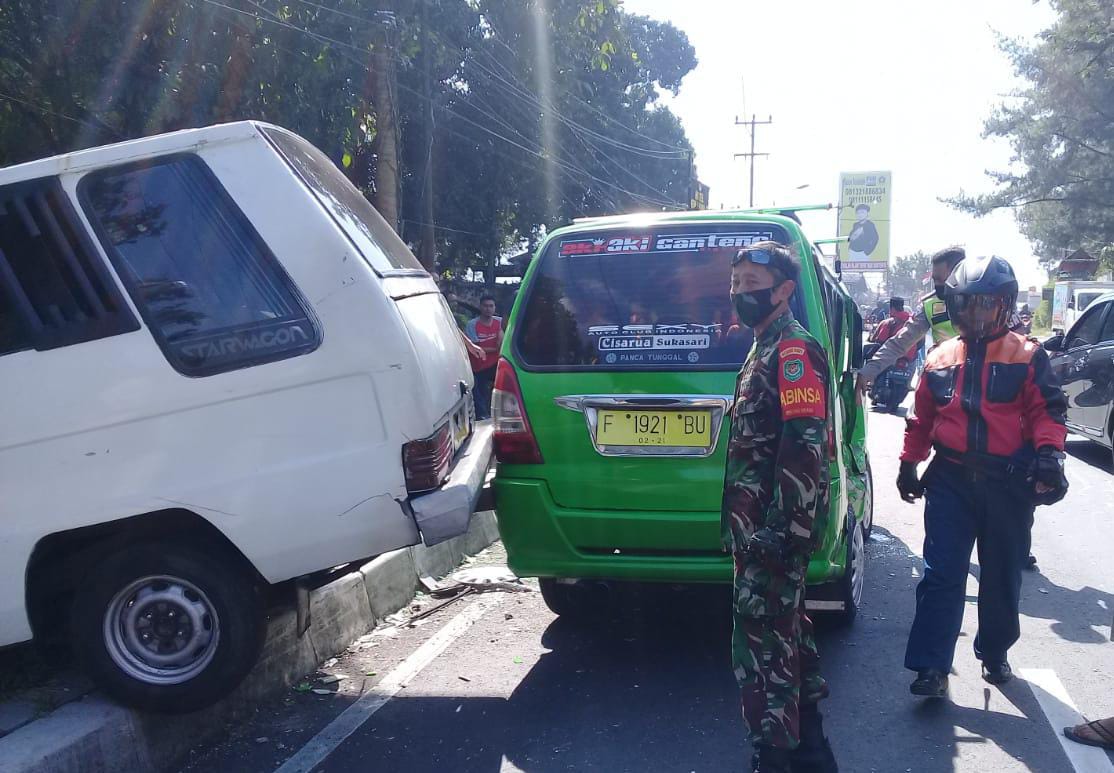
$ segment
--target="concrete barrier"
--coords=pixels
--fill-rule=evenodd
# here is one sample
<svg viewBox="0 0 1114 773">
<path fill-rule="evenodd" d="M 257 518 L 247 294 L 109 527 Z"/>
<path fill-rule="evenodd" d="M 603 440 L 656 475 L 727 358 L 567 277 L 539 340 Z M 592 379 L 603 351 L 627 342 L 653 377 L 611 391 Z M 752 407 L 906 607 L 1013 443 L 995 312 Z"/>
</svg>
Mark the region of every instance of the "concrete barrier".
<svg viewBox="0 0 1114 773">
<path fill-rule="evenodd" d="M 467 533 L 430 548 L 421 545 L 388 553 L 310 592 L 310 628 L 299 638 L 295 610 L 287 609 L 269 619 L 267 639 L 257 665 L 239 687 L 216 705 L 191 714 L 170 716 L 148 714 L 125 708 L 96 693 L 66 705 L 0 738 L 0 773 L 143 773 L 177 769 L 196 744 L 224 736 L 230 724 L 253 713 L 259 701 L 280 693 L 329 658 L 338 654 L 383 618 L 409 604 L 423 576 L 441 577 L 451 572 L 465 556 L 476 554 L 499 539 L 493 511 L 475 513 Z"/>
</svg>

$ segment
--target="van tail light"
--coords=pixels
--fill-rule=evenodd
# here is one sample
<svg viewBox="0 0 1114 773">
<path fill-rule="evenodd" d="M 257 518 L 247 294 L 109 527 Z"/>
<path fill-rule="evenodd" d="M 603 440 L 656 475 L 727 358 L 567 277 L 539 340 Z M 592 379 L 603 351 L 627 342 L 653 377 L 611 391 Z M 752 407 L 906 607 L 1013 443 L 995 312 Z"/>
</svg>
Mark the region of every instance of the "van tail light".
<svg viewBox="0 0 1114 773">
<path fill-rule="evenodd" d="M 448 421 L 432 435 L 424 439 L 407 442 L 403 447 L 403 465 L 407 489 L 410 494 L 419 494 L 437 489 L 448 476 L 454 454 L 452 433 Z"/>
<path fill-rule="evenodd" d="M 497 460 L 501 463 L 514 464 L 543 464 L 543 459 L 526 413 L 520 387 L 513 367 L 507 359 L 501 357 L 497 368 L 492 399 L 492 412 L 494 428 L 494 448 Z"/>
</svg>

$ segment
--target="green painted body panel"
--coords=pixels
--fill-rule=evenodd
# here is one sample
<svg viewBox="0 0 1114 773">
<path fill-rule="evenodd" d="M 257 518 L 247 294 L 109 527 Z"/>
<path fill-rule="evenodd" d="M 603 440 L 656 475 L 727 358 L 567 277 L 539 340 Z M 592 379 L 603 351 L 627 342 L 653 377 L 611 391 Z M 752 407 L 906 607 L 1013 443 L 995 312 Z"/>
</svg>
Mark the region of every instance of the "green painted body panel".
<svg viewBox="0 0 1114 773">
<path fill-rule="evenodd" d="M 542 261 L 533 260 L 514 308 L 506 319 L 506 337 L 502 354 L 515 368 L 526 411 L 545 462 L 540 465 L 499 465 L 495 481 L 497 515 L 511 568 L 521 576 L 582 577 L 675 582 L 729 582 L 732 563 L 719 544 L 719 521 L 729 421 L 722 422 L 716 452 L 705 458 L 605 457 L 596 452 L 584 414 L 559 406 L 554 398 L 572 395 L 733 395 L 736 371 L 691 371 L 569 370 L 560 372 L 527 370 L 515 355 L 516 324 L 530 295 L 530 282 Z M 538 249 L 538 257 L 554 239 L 597 230 L 670 224 L 773 223 L 786 230 L 806 257 L 799 285 L 808 329 L 828 351 L 834 375 L 828 391 L 845 406 L 839 454 L 831 463 L 831 518 L 807 573 L 811 584 L 836 579 L 844 574 L 847 499 L 843 476 L 865 474 L 865 417 L 849 374 L 850 353 L 846 341 L 833 343 L 827 322 L 819 273 L 810 244 L 792 219 L 767 214 L 681 213 L 601 219 L 554 231 Z M 844 331 L 849 329 L 855 304 L 848 302 Z M 723 291 L 727 295 L 729 277 L 725 274 Z"/>
</svg>

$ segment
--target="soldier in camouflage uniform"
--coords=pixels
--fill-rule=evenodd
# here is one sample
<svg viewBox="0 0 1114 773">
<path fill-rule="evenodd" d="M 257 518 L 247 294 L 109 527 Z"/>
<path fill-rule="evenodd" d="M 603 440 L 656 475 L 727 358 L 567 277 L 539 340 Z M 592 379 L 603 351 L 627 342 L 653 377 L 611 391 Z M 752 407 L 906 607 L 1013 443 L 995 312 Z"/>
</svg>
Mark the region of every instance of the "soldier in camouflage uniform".
<svg viewBox="0 0 1114 773">
<path fill-rule="evenodd" d="M 741 322 L 755 329 L 755 343 L 737 379 L 724 486 L 721 528 L 724 545 L 734 556 L 734 628 L 732 650 L 734 670 L 741 689 L 743 717 L 755 746 L 754 771 L 808 773 L 838 770 L 824 733 L 817 704 L 829 691 L 821 674 L 811 623 L 804 610 L 804 582 L 809 559 L 828 513 L 827 406 L 828 363 L 823 349 L 795 319 L 787 306 L 800 272 L 800 262 L 786 247 L 774 242 L 761 242 L 739 252 L 732 263 L 731 298 Z"/>
</svg>

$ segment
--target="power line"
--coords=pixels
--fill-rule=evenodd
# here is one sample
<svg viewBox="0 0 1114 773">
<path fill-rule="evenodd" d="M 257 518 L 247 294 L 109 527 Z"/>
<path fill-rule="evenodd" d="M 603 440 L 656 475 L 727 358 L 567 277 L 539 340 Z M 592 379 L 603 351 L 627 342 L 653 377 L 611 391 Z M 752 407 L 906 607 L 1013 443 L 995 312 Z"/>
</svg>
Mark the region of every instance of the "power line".
<svg viewBox="0 0 1114 773">
<path fill-rule="evenodd" d="M 401 221 L 413 225 L 420 226 L 431 227 L 437 230 L 456 233 L 479 236 L 488 236 L 491 234 L 467 230 L 454 228 L 406 218 L 400 218 Z"/>
<path fill-rule="evenodd" d="M 83 125 L 93 127 L 98 127 L 109 131 L 118 138 L 123 139 L 122 135 L 110 125 L 98 120 L 96 121 L 91 121 L 87 119 L 77 118 L 42 106 L 29 101 L 0 92 L 0 97 L 9 101 L 21 104 L 34 109 L 45 115 L 51 115 Z"/>
<path fill-rule="evenodd" d="M 685 150 L 638 131 L 610 116 L 589 102 L 571 94 L 565 94 L 571 99 L 581 104 L 607 121 L 625 130 L 638 137 L 667 149 L 682 151 Z M 496 35 L 491 38 L 505 49 L 514 58 L 522 65 L 517 53 L 501 38 L 496 29 Z M 573 52 L 558 40 L 554 40 L 558 47 L 571 57 L 575 59 Z"/>
<path fill-rule="evenodd" d="M 664 198 L 658 199 L 639 194 L 611 181 L 599 177 L 569 161 L 554 157 L 554 164 L 568 172 L 578 175 L 614 189 L 642 202 L 666 208 L 677 208 L 677 204 L 666 199 L 664 194 L 655 188 L 653 191 Z M 269 22 L 309 36 L 321 42 L 330 43 L 365 54 L 366 50 L 285 22 L 276 18 L 272 19 L 226 5 L 215 0 L 203 0 L 203 2 L 264 22 Z M 438 106 L 443 110 L 480 130 L 538 158 L 547 158 L 547 154 L 541 149 L 532 149 L 514 141 L 460 114 L 445 106 Z M 424 95 L 402 84 L 395 85 L 419 99 L 428 99 Z M 345 57 L 351 63 L 370 73 L 370 68 L 365 63 Z M 269 10 L 251 0 L 246 1 L 260 10 L 273 15 Z M 529 94 L 525 96 L 538 105 L 542 104 Z"/>
<path fill-rule="evenodd" d="M 484 66 L 477 61 L 473 60 L 473 64 L 482 71 L 506 85 L 517 95 L 526 102 L 543 110 L 548 110 L 554 113 L 557 118 L 575 131 L 582 131 L 598 139 L 606 144 L 635 153 L 656 158 L 686 158 L 690 151 L 676 148 L 669 151 L 655 151 L 630 145 L 601 134 L 570 119 L 562 114 L 559 107 L 550 101 L 543 102 L 541 98 L 531 92 L 522 83 L 513 84 Z"/>
<path fill-rule="evenodd" d="M 603 165 L 601 157 L 622 173 L 644 186 L 650 191 L 662 199 L 657 199 L 653 202 L 666 206 L 675 206 L 675 202 L 669 201 L 668 195 L 646 180 L 636 174 L 625 165 L 608 156 L 605 151 L 593 144 L 578 131 L 575 124 L 570 124 L 569 127 L 572 133 L 592 156 Z M 538 106 L 545 110 L 542 103 L 527 95 L 511 93 L 533 106 Z M 490 118 L 494 119 L 521 136 L 520 132 L 494 115 L 486 114 Z M 588 131 L 589 136 L 602 137 L 594 132 Z"/>
<path fill-rule="evenodd" d="M 565 116 L 559 107 L 551 101 L 544 101 L 519 80 L 518 76 L 501 62 L 490 52 L 481 47 L 469 46 L 459 41 L 448 40 L 438 32 L 432 32 L 444 45 L 467 49 L 471 53 L 485 56 L 515 82 L 510 82 L 474 58 L 465 58 L 461 65 L 471 64 L 482 72 L 504 84 L 515 95 L 531 106 L 544 110 L 552 111 L 559 120 L 573 129 L 585 132 L 606 144 L 635 153 L 657 158 L 671 158 L 686 159 L 691 150 L 673 146 L 641 133 L 615 120 L 584 100 L 566 92 L 566 96 L 582 104 L 606 120 L 638 136 L 662 146 L 668 150 L 660 151 L 634 146 L 597 132 Z M 509 52 L 519 65 L 524 65 L 518 54 L 496 35 L 492 38 Z M 563 50 L 571 55 L 567 47 L 562 46 Z"/>
</svg>

